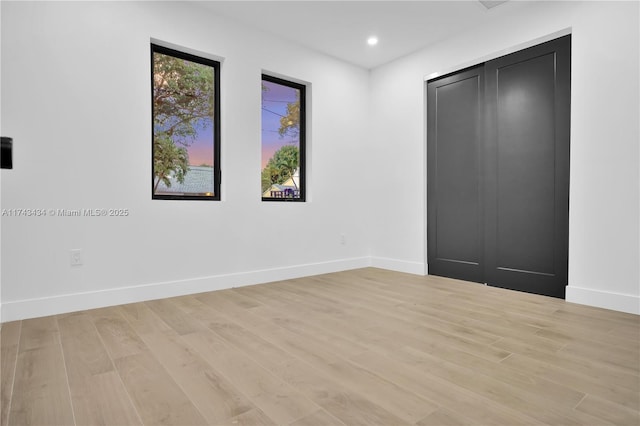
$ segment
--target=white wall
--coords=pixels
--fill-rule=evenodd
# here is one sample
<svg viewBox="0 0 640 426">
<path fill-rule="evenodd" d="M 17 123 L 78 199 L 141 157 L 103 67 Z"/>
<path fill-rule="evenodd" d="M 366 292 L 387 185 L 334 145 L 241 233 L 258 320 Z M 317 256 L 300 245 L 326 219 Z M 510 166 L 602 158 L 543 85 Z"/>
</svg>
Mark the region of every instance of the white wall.
<svg viewBox="0 0 640 426">
<path fill-rule="evenodd" d="M 572 33 L 572 91 L 569 282 L 566 300 L 640 314 L 639 183 L 639 17 L 639 2 L 511 2 L 490 11 L 493 19 L 482 27 L 472 28 L 460 35 L 377 69 L 371 74 L 372 125 L 371 133 L 376 149 L 375 169 L 390 171 L 381 182 L 380 192 L 394 195 L 380 200 L 373 220 L 373 259 L 382 258 L 399 265 L 412 263 L 416 270 L 426 267 L 426 154 L 424 77 L 434 72 L 448 72 L 480 62 L 554 33 L 570 28 Z M 384 226 L 392 220 L 394 227 Z"/>
<path fill-rule="evenodd" d="M 128 208 L 131 216 L 122 218 L 70 217 L 2 217 L 2 321 L 62 312 L 365 266 L 370 264 L 366 198 L 356 190 L 340 191 L 346 187 L 357 188 L 368 185 L 368 173 L 354 170 L 354 164 L 367 164 L 368 141 L 360 135 L 368 119 L 368 72 L 212 15 L 196 6 L 165 2 L 2 2 L 2 132 L 15 140 L 14 170 L 2 170 L 2 207 L 42 209 Z M 152 37 L 222 58 L 222 202 L 151 200 L 150 41 Z M 263 69 L 310 82 L 311 130 L 309 134 L 309 201 L 305 203 L 264 203 L 260 202 L 260 76 Z M 70 267 L 69 249 L 83 249 L 84 267 Z M 340 234 L 346 234 L 347 245 L 340 245 Z"/>
</svg>

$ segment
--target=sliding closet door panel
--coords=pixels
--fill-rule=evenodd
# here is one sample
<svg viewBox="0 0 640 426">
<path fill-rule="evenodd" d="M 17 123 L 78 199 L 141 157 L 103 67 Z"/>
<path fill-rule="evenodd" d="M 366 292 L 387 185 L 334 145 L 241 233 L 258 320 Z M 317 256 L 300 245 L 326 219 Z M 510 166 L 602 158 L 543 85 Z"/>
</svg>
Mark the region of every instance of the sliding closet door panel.
<svg viewBox="0 0 640 426">
<path fill-rule="evenodd" d="M 497 156 L 498 190 L 497 197 L 497 247 L 496 260 L 498 268 L 528 271 L 541 274 L 555 274 L 553 244 L 555 231 L 554 227 L 555 205 L 554 195 L 555 185 L 554 166 L 555 160 L 554 113 L 554 55 L 550 54 L 498 69 Z"/>
<path fill-rule="evenodd" d="M 488 118 L 486 141 L 486 240 L 487 284 L 564 298 L 567 281 L 568 229 L 570 70 L 570 39 L 566 37 L 491 61 L 486 64 Z"/>
<path fill-rule="evenodd" d="M 427 83 L 428 113 L 428 265 L 430 274 L 481 282 L 483 278 L 483 251 L 480 174 L 481 145 L 483 129 L 482 111 L 484 82 L 482 68 L 476 68 Z"/>
</svg>

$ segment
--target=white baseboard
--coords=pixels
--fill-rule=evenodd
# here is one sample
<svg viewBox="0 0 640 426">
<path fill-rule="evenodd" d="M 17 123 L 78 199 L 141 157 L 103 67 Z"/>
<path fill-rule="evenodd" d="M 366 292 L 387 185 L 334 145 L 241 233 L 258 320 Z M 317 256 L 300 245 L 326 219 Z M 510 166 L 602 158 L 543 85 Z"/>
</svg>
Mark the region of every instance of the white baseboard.
<svg viewBox="0 0 640 426">
<path fill-rule="evenodd" d="M 2 303 L 1 322 L 6 322 L 111 306 L 198 293 L 264 283 L 360 268 L 371 266 L 371 259 L 367 257 L 361 257 L 262 270 L 258 270 L 176 281 L 124 287 L 105 290 L 62 295 L 32 299 L 6 302 Z"/>
<path fill-rule="evenodd" d="M 220 275 L 168 282 L 131 286 L 104 290 L 6 302 L 0 304 L 0 323 L 110 306 L 212 291 L 334 272 L 363 268 L 371 266 L 389 270 L 419 275 L 426 275 L 426 267 L 424 263 L 377 257 L 359 257 L 308 264 Z M 640 297 L 631 295 L 599 291 L 571 286 L 566 287 L 566 301 L 640 315 Z"/>
<path fill-rule="evenodd" d="M 371 257 L 371 266 L 384 269 L 400 272 L 408 273 L 416 275 L 426 275 L 426 265 L 422 262 L 413 262 L 395 259 L 387 258 L 375 257 Z"/>
<path fill-rule="evenodd" d="M 632 295 L 607 292 L 571 286 L 566 286 L 566 301 L 569 302 L 597 307 L 619 311 L 633 314 L 640 315 L 640 297 Z"/>
</svg>

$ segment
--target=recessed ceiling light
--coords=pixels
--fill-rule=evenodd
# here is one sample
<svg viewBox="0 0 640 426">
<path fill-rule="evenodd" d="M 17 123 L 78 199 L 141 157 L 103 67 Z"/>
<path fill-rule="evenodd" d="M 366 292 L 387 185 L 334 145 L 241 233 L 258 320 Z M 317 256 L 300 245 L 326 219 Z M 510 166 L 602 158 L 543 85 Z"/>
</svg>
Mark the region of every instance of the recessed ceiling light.
<svg viewBox="0 0 640 426">
<path fill-rule="evenodd" d="M 372 36 L 367 39 L 367 41 L 368 45 L 373 46 L 377 44 L 378 42 L 378 38 L 374 36 Z"/>
</svg>

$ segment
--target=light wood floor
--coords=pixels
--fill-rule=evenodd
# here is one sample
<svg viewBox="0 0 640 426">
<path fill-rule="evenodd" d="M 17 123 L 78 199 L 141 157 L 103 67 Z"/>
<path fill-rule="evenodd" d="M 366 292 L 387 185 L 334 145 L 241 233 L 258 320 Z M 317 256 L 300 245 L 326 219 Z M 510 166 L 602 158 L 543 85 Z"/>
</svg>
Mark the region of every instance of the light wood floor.
<svg viewBox="0 0 640 426">
<path fill-rule="evenodd" d="M 421 277 L 370 268 L 352 271 L 2 324 L 1 425 L 179 425 L 202 424 L 241 425 L 521 425 L 640 425 L 640 317 L 567 303 L 559 300 L 436 277 Z"/>
</svg>

